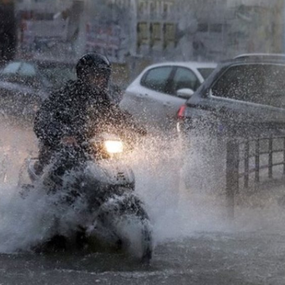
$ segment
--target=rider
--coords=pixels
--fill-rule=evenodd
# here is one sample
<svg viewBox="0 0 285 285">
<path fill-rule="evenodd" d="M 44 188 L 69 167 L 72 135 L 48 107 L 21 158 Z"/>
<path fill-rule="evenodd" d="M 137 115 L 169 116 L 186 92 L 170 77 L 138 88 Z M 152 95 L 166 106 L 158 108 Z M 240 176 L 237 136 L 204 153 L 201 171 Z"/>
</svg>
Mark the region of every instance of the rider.
<svg viewBox="0 0 285 285">
<path fill-rule="evenodd" d="M 45 165 L 49 163 L 53 153 L 63 145 L 74 145 L 79 146 L 91 138 L 98 133 L 113 125 L 118 129 L 131 129 L 141 134 L 145 134 L 145 130 L 136 126 L 128 114 L 124 113 L 117 105 L 112 103 L 108 94 L 108 84 L 111 73 L 111 65 L 109 61 L 105 56 L 98 53 L 89 53 L 80 58 L 76 66 L 77 80 L 70 81 L 62 88 L 52 93 L 43 103 L 35 118 L 34 127 L 34 131 L 40 142 L 39 159 L 39 163 L 36 171 L 41 172 Z"/>
</svg>

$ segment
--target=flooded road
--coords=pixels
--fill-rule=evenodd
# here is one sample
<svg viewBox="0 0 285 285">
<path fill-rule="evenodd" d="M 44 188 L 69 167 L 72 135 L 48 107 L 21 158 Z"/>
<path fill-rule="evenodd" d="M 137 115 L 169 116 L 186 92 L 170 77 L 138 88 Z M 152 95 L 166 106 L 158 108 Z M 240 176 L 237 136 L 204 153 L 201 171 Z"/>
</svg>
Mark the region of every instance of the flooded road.
<svg viewBox="0 0 285 285">
<path fill-rule="evenodd" d="M 68 254 L 48 255 L 21 254 L 0 256 L 0 284 L 135 284 L 215 284 L 219 285 L 228 284 L 284 284 L 285 280 L 284 266 L 285 246 L 285 235 L 270 234 L 261 236 L 257 233 L 244 234 L 205 233 L 179 241 L 167 242 L 157 247 L 154 258 L 150 266 L 144 267 L 121 255 L 102 253 L 94 253 L 85 255 L 72 253 Z"/>
<path fill-rule="evenodd" d="M 96 252 L 81 252 L 73 251 L 62 253 L 37 254 L 29 250 L 29 245 L 44 235 L 47 221 L 39 218 L 44 216 L 47 206 L 40 200 L 33 199 L 26 205 L 19 197 L 17 183 L 18 172 L 25 158 L 29 155 L 36 155 L 36 140 L 31 130 L 1 123 L 0 130 L 2 135 L 0 140 L 2 173 L 0 192 L 0 284 L 139 284 L 209 284 L 213 285 L 234 284 L 264 284 L 281 285 L 285 284 L 285 247 L 284 210 L 271 203 L 267 206 L 251 209 L 237 209 L 235 221 L 227 221 L 224 209 L 210 199 L 196 200 L 189 193 L 180 191 L 178 184 L 178 159 L 173 149 L 171 155 L 162 148 L 153 150 L 147 145 L 148 153 L 139 154 L 135 151 L 130 162 L 134 169 L 137 180 L 137 190 L 145 202 L 153 222 L 155 243 L 154 258 L 149 266 L 143 266 L 130 257 L 117 252 L 109 252 L 103 249 Z"/>
</svg>

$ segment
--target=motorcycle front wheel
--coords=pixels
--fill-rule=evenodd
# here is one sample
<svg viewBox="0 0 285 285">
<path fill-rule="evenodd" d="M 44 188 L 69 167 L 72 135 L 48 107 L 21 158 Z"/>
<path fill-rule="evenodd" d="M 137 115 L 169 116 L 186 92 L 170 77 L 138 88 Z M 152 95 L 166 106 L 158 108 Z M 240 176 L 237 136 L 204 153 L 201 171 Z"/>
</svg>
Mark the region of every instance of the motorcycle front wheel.
<svg viewBox="0 0 285 285">
<path fill-rule="evenodd" d="M 141 200 L 137 196 L 130 192 L 128 192 L 124 195 L 115 197 L 103 204 L 97 217 L 97 219 L 103 227 L 108 228 L 109 232 L 112 232 L 113 236 L 117 237 L 117 242 L 121 244 L 122 248 L 128 252 L 133 256 L 140 259 L 143 263 L 149 263 L 152 257 L 153 247 L 152 226 L 148 215 Z"/>
</svg>

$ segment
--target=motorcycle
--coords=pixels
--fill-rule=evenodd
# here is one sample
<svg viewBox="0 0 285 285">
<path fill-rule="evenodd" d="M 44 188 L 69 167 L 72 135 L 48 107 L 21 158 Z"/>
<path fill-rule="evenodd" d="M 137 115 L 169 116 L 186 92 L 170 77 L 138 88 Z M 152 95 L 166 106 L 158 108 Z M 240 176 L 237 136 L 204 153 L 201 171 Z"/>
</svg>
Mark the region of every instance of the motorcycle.
<svg viewBox="0 0 285 285">
<path fill-rule="evenodd" d="M 118 247 L 128 251 L 145 262 L 149 262 L 152 256 L 153 247 L 151 223 L 142 200 L 135 194 L 135 178 L 132 169 L 124 163 L 122 157 L 128 146 L 117 136 L 104 133 L 91 140 L 83 146 L 79 147 L 75 145 L 62 147 L 60 151 L 54 155 L 49 166 L 39 175 L 36 168 L 38 162 L 37 158 L 27 160 L 25 166 L 20 173 L 19 183 L 23 189 L 21 194 L 24 199 L 35 188 L 42 187 L 47 195 L 53 195 L 60 193 L 60 199 L 55 202 L 59 206 L 66 206 L 78 210 L 74 230 L 70 236 L 84 236 L 84 240 L 91 243 L 95 240 L 105 244 Z M 60 232 L 60 218 L 57 218 L 53 237 L 65 235 Z M 24 177 L 27 172 L 30 183 L 26 182 Z M 85 206 L 77 207 L 78 201 Z"/>
</svg>

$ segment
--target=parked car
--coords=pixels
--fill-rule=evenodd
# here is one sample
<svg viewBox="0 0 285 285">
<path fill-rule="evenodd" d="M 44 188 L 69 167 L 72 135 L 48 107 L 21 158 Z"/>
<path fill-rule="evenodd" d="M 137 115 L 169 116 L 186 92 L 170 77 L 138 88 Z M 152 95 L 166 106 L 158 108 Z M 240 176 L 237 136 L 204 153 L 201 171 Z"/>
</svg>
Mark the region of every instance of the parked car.
<svg viewBox="0 0 285 285">
<path fill-rule="evenodd" d="M 63 85 L 67 80 L 75 78 L 75 74 L 73 71 L 73 65 L 66 63 L 47 61 L 30 61 L 16 60 L 8 63 L 0 72 L 0 106 L 1 112 L 7 115 L 19 117 L 19 118 L 32 119 L 43 100 L 47 97 L 53 88 L 57 88 Z"/>
<path fill-rule="evenodd" d="M 1 112 L 10 115 L 14 115 L 21 116 L 26 118 L 31 116 L 36 110 L 41 101 L 47 96 L 47 91 L 51 86 L 50 82 L 47 79 L 38 69 L 36 64 L 22 61 L 14 61 L 7 64 L 0 73 L 0 104 Z"/>
<path fill-rule="evenodd" d="M 47 78 L 50 83 L 52 87 L 52 89 L 56 89 L 62 87 L 67 81 L 72 80 L 76 78 L 76 73 L 75 68 L 76 62 L 57 61 L 47 60 L 37 60 L 36 63 L 40 72 Z"/>
<path fill-rule="evenodd" d="M 120 106 L 122 109 L 127 111 L 134 116 L 135 119 L 149 127 L 158 127 L 164 129 L 171 129 L 175 128 L 176 119 L 176 115 L 179 108 L 197 89 L 211 73 L 217 65 L 214 63 L 190 62 L 169 62 L 151 65 L 142 71 L 139 75 L 127 88 L 123 96 Z"/>
<path fill-rule="evenodd" d="M 285 55 L 263 54 L 245 54 L 221 63 L 215 70 L 190 98 L 181 107 L 178 113 L 178 129 L 182 135 L 187 135 L 191 130 L 196 132 L 197 135 L 206 134 L 215 135 L 246 136 L 260 134 L 267 132 L 283 132 L 285 128 Z"/>
<path fill-rule="evenodd" d="M 5 114 L 28 119 L 33 119 L 35 114 L 43 100 L 55 89 L 62 87 L 67 81 L 76 79 L 75 62 L 65 62 L 46 60 L 33 60 L 29 61 L 18 60 L 7 63 L 7 65 L 0 69 L 0 111 Z M 122 95 L 122 88 L 110 80 L 109 91 L 111 99 L 116 105 L 121 101 Z"/>
</svg>

